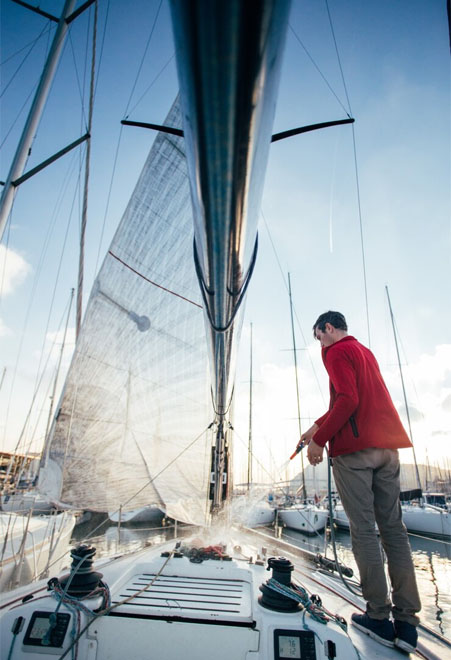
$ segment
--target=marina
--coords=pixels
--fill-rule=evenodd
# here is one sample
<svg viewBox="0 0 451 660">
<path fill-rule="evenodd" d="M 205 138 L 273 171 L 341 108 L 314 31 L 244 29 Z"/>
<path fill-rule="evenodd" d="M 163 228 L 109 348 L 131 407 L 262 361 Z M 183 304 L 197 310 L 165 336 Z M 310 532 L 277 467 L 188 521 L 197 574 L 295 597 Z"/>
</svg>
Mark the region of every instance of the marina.
<svg viewBox="0 0 451 660">
<path fill-rule="evenodd" d="M 409 342 L 420 370 L 421 396 L 414 399 L 386 285 L 393 337 L 383 332 L 382 277 L 394 282 L 397 316 L 407 325 L 418 300 L 422 265 L 410 276 L 415 305 L 401 304 L 404 271 L 416 248 L 394 240 L 398 230 L 422 245 L 413 208 L 429 201 L 428 214 L 437 231 L 433 262 L 439 272 L 446 198 L 438 176 L 443 140 L 415 143 L 421 101 L 443 93 L 443 8 L 422 9 L 436 36 L 430 62 L 415 67 L 424 24 L 419 14 L 405 12 L 401 21 L 388 1 L 383 3 L 405 40 L 386 29 L 390 22 L 379 3 L 332 10 L 286 0 L 178 0 L 132 3 L 138 17 L 123 3 L 45 0 L 45 8 L 11 1 L 7 13 L 8 127 L 4 140 L 11 166 L 1 185 L 2 292 L 8 300 L 0 320 L 6 357 L 0 383 L 0 408 L 5 411 L 1 501 L 2 545 L 1 654 L 9 660 L 55 657 L 88 660 L 146 659 L 150 652 L 160 660 L 286 660 L 392 660 L 405 653 L 432 660 L 450 655 L 448 464 L 438 449 L 449 435 L 448 351 L 436 313 L 440 292 L 423 294 L 430 307 L 416 314 Z M 348 412 L 327 439 L 341 495 L 349 511 L 364 592 L 370 572 L 385 575 L 374 524 L 377 518 L 393 588 L 388 594 L 376 580 L 382 620 L 368 620 L 347 531 L 334 531 L 315 467 L 323 461 L 305 428 L 317 431 L 336 404 Z M 333 448 L 344 429 L 349 440 L 343 454 L 390 456 L 391 476 L 386 510 L 377 491 L 383 473 L 373 465 L 374 489 L 365 486 L 361 504 L 345 494 Z M 350 395 L 331 378 L 324 350 L 342 339 L 371 361 L 372 384 L 365 391 L 347 362 Z M 417 629 L 418 596 L 400 514 L 396 446 L 414 454 L 416 492 L 403 501 L 423 604 L 423 618 Z M 304 332 L 323 306 L 343 309 L 371 351 L 347 334 L 347 325 L 314 325 L 314 340 Z M 366 559 L 357 553 L 357 517 L 351 517 L 351 502 L 357 506 L 362 536 L 367 531 Z M 430 102 L 429 132 L 444 124 L 442 105 Z M 419 453 L 438 492 L 422 494 Z M 358 92 L 352 108 L 338 40 Z M 241 355 L 250 330 L 250 369 Z M 418 534 L 428 517 L 431 530 L 436 541 Z M 359 142 L 354 125 L 360 112 L 363 139 Z M 395 51 L 379 55 L 386 36 Z M 365 191 L 370 211 L 366 219 L 360 202 Z M 374 422 L 362 431 L 362 409 Z M 372 352 L 382 353 L 383 379 Z M 402 75 L 419 91 L 406 93 Z M 121 122 L 117 109 L 128 95 Z M 439 463 L 433 480 L 430 462 Z M 388 115 L 399 127 L 390 131 Z"/>
</svg>

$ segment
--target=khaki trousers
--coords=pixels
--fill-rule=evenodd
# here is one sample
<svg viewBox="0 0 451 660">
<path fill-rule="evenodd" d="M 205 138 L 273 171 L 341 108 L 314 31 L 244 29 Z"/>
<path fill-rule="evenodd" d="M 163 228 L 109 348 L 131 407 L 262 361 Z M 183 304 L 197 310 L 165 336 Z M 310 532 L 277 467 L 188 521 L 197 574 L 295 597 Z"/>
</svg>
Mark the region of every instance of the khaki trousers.
<svg viewBox="0 0 451 660">
<path fill-rule="evenodd" d="M 394 619 L 418 625 L 419 619 L 416 614 L 421 608 L 410 547 L 406 529 L 402 521 L 399 497 L 400 489 L 399 475 L 400 471 L 399 459 L 397 450 L 377 448 L 370 448 L 333 458 L 333 473 L 337 489 L 349 520 L 353 553 L 359 569 L 363 595 L 367 603 L 367 613 L 371 618 L 380 619 L 388 618 L 391 610 Z M 376 521 L 378 526 L 382 545 L 386 554 L 392 590 L 390 602 L 388 595 L 383 558 L 375 526 Z"/>
</svg>

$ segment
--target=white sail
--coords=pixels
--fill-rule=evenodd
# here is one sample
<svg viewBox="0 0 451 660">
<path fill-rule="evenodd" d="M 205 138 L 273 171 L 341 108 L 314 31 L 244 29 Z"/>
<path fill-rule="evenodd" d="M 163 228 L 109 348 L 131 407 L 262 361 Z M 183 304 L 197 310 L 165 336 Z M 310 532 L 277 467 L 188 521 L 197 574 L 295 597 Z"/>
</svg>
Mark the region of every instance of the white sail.
<svg viewBox="0 0 451 660">
<path fill-rule="evenodd" d="M 182 138 L 159 132 L 133 194 L 93 287 L 60 404 L 50 436 L 40 480 L 40 489 L 62 504 L 102 511 L 156 504 L 172 517 L 191 523 L 204 524 L 208 518 L 206 498 L 210 474 L 210 435 L 207 430 L 211 406 L 203 315 L 193 261 L 192 213 Z M 166 120 L 168 125 L 181 126 L 180 112 L 176 102 Z"/>
</svg>

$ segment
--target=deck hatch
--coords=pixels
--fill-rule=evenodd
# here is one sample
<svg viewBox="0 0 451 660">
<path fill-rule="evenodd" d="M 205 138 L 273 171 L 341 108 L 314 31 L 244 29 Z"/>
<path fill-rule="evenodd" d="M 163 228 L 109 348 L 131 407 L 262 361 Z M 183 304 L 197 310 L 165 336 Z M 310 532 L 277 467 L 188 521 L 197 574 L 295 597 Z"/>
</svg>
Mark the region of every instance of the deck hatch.
<svg viewBox="0 0 451 660">
<path fill-rule="evenodd" d="M 216 578 L 212 579 L 181 576 L 157 577 L 154 583 L 145 591 L 138 593 L 156 576 L 147 573 L 139 575 L 135 575 L 126 583 L 122 587 L 113 602 L 116 603 L 133 595 L 138 594 L 131 601 L 118 607 L 118 611 L 125 613 L 142 612 L 146 611 L 150 614 L 162 614 L 188 618 L 194 615 L 198 618 L 230 620 L 239 621 L 252 621 L 251 596 L 251 585 L 245 581 Z"/>
</svg>

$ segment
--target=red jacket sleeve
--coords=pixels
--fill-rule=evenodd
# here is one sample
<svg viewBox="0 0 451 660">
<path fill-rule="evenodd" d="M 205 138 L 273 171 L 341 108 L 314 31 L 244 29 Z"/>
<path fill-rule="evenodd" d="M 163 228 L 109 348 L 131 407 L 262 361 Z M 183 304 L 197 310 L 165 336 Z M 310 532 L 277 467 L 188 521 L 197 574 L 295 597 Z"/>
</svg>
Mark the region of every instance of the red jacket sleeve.
<svg viewBox="0 0 451 660">
<path fill-rule="evenodd" d="M 325 358 L 325 364 L 334 393 L 333 401 L 331 409 L 316 422 L 320 427 L 313 437 L 316 444 L 323 446 L 348 422 L 350 418 L 357 408 L 359 401 L 356 377 L 356 373 L 351 361 L 338 347 L 335 350 L 332 345 Z"/>
</svg>

